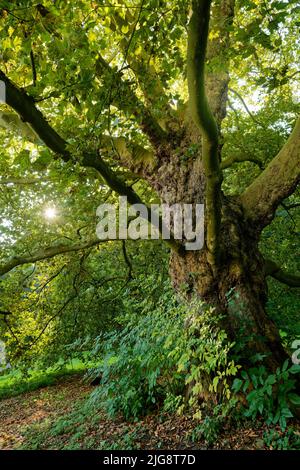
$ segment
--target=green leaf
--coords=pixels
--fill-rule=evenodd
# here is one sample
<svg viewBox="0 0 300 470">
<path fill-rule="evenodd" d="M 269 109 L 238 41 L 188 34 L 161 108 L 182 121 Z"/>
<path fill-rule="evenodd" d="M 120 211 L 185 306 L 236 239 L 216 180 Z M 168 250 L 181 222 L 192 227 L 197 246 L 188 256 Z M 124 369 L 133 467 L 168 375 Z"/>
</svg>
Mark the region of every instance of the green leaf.
<svg viewBox="0 0 300 470">
<path fill-rule="evenodd" d="M 289 359 L 286 359 L 282 367 L 282 370 L 283 372 L 287 370 L 288 368 L 289 363 Z"/>
<path fill-rule="evenodd" d="M 48 150 L 44 150 L 40 152 L 39 156 L 35 161 L 33 165 L 37 170 L 41 170 L 44 169 L 52 162 L 53 158 L 49 151 Z"/>
<path fill-rule="evenodd" d="M 299 405 L 300 407 L 300 396 L 296 394 L 292 393 L 294 394 L 289 394 L 288 397 L 291 403 L 295 405 Z"/>
<path fill-rule="evenodd" d="M 284 416 L 285 418 L 289 418 L 293 417 L 293 415 L 291 411 L 290 412 L 289 408 L 283 408 L 281 411 L 281 416 Z"/>
<path fill-rule="evenodd" d="M 129 26 L 127 25 L 123 25 L 121 28 L 121 30 L 123 34 L 127 34 L 129 30 Z"/>
<path fill-rule="evenodd" d="M 243 381 L 241 379 L 235 378 L 232 385 L 232 390 L 237 393 L 241 388 L 243 384 Z"/>
<path fill-rule="evenodd" d="M 30 153 L 28 150 L 24 149 L 16 156 L 14 160 L 14 164 L 18 166 L 21 170 L 21 171 L 25 171 L 30 169 L 31 164 L 30 157 Z"/>
<path fill-rule="evenodd" d="M 289 372 L 292 374 L 296 374 L 300 373 L 300 365 L 296 364 L 294 364 L 290 367 Z"/>
</svg>

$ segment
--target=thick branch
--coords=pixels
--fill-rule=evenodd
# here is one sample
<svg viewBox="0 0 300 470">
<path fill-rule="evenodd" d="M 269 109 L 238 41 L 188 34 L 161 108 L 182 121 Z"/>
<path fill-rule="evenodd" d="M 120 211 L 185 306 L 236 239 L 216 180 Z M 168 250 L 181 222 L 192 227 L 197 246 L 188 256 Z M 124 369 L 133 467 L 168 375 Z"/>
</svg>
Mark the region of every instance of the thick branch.
<svg viewBox="0 0 300 470">
<path fill-rule="evenodd" d="M 41 140 L 54 152 L 60 155 L 65 162 L 71 160 L 72 156 L 67 147 L 67 143 L 49 124 L 42 114 L 36 107 L 34 102 L 31 97 L 12 83 L 3 72 L 0 72 L 0 79 L 4 81 L 6 85 L 6 103 L 18 113 L 23 121 L 29 124 Z M 117 177 L 106 163 L 102 160 L 100 156 L 94 154 L 86 153 L 82 155 L 82 166 L 91 167 L 96 169 L 104 179 L 110 188 L 122 195 L 126 195 L 131 204 L 140 203 L 140 199 L 134 191 L 128 187 Z"/>
<path fill-rule="evenodd" d="M 300 116 L 297 121 L 294 129 L 286 143 L 277 155 L 269 164 L 266 168 L 254 181 L 241 196 L 241 200 L 244 207 L 246 217 L 261 228 L 269 224 L 274 216 L 276 209 L 281 202 L 294 192 L 300 180 Z"/>
<path fill-rule="evenodd" d="M 202 156 L 206 179 L 206 190 L 207 242 L 207 247 L 211 255 L 211 263 L 216 265 L 219 255 L 219 238 L 221 215 L 221 190 L 222 174 L 220 169 L 218 147 L 218 127 L 208 103 L 205 88 L 205 62 L 209 25 L 211 0 L 194 0 L 192 3 L 193 10 L 189 25 L 188 36 L 188 43 L 187 66 L 189 94 L 189 103 L 193 119 L 198 126 L 202 136 L 202 141 L 203 151 Z"/>
<path fill-rule="evenodd" d="M 236 155 L 226 158 L 225 160 L 221 161 L 221 170 L 226 169 L 236 163 L 249 162 L 256 164 L 262 171 L 263 167 L 263 163 L 260 159 L 253 156 L 241 155 Z"/>
<path fill-rule="evenodd" d="M 219 0 L 212 3 L 210 25 L 211 37 L 209 37 L 206 56 L 207 67 L 206 74 L 206 91 L 210 107 L 217 123 L 220 131 L 222 122 L 226 115 L 226 108 L 228 97 L 229 69 L 230 30 L 230 26 L 233 24 L 235 0 Z"/>
<path fill-rule="evenodd" d="M 48 247 L 43 249 L 38 250 L 35 254 L 26 256 L 19 256 L 11 258 L 9 261 L 2 265 L 0 265 L 0 276 L 4 275 L 16 267 L 21 265 L 33 263 L 46 259 L 52 258 L 56 256 L 76 251 L 80 251 L 97 245 L 104 242 L 99 239 L 93 239 L 93 240 L 79 244 L 71 245 L 60 245 L 52 247 Z"/>
<path fill-rule="evenodd" d="M 151 55 L 146 50 L 144 46 L 138 56 L 130 50 L 131 43 L 135 34 L 136 28 L 139 23 L 143 6 L 141 3 L 141 8 L 137 10 L 137 16 L 135 22 L 133 16 L 128 9 L 124 18 L 120 14 L 116 8 L 113 12 L 113 17 L 118 28 L 120 29 L 124 26 L 128 26 L 128 32 L 120 42 L 121 47 L 124 55 L 124 62 L 127 62 L 135 76 L 146 100 L 147 106 L 155 107 L 158 102 L 163 102 L 164 106 L 165 118 L 163 118 L 163 127 L 168 129 L 177 128 L 180 124 L 177 114 L 168 103 L 168 99 L 165 92 L 165 88 L 154 65 L 150 63 Z"/>
<path fill-rule="evenodd" d="M 290 287 L 300 287 L 300 276 L 284 272 L 280 266 L 279 266 L 274 262 L 270 260 L 265 260 L 265 265 L 266 275 L 274 278 L 280 282 L 285 284 L 289 286 Z"/>
<path fill-rule="evenodd" d="M 155 156 L 153 152 L 135 143 L 129 142 L 124 137 L 115 137 L 103 134 L 101 137 L 101 144 L 100 149 L 104 154 L 113 152 L 114 156 L 117 158 L 121 165 L 129 169 L 134 174 L 138 176 L 144 177 L 147 175 L 152 173 L 157 163 Z"/>
<path fill-rule="evenodd" d="M 129 110 L 136 118 L 141 128 L 155 148 L 163 142 L 167 140 L 167 133 L 162 129 L 149 110 L 138 98 L 134 91 L 132 90 L 128 81 L 123 80 L 121 72 L 116 72 L 103 57 L 99 56 L 97 63 L 97 72 L 111 88 L 111 100 L 114 104 L 125 112 Z"/>
<path fill-rule="evenodd" d="M 66 147 L 67 143 L 59 135 L 48 123 L 40 111 L 36 107 L 32 98 L 21 89 L 14 85 L 2 71 L 0 71 L 0 79 L 5 83 L 6 89 L 6 103 L 18 113 L 23 122 L 28 123 L 34 131 L 47 146 L 54 152 L 61 155 L 65 161 L 68 161 L 71 157 Z"/>
</svg>

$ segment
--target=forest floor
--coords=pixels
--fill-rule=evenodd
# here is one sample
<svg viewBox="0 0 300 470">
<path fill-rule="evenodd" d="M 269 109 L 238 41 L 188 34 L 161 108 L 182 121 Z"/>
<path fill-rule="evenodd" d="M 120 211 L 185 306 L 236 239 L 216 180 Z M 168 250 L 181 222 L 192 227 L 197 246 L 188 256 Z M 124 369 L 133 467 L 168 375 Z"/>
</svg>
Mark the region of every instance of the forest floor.
<svg viewBox="0 0 300 470">
<path fill-rule="evenodd" d="M 94 387 L 84 384 L 80 375 L 61 377 L 56 384 L 0 401 L 0 450 L 23 449 L 134 449 L 214 449 L 272 449 L 272 445 L 267 446 L 264 437 L 266 426 L 261 423 L 245 423 L 239 427 L 222 426 L 221 432 L 211 438 L 209 446 L 202 434 L 195 431 L 195 422 L 191 418 L 157 412 L 148 415 L 137 422 L 127 421 L 120 417 L 114 419 L 107 417 L 103 411 L 91 416 L 82 412 L 84 401 Z"/>
</svg>

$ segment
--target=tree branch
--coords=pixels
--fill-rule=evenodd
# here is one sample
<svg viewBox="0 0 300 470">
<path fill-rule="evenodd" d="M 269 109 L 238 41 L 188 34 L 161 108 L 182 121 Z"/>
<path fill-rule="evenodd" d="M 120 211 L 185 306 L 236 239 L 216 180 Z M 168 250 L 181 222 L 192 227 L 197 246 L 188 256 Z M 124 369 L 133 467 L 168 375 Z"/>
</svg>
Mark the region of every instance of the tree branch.
<svg viewBox="0 0 300 470">
<path fill-rule="evenodd" d="M 236 95 L 239 100 L 240 100 L 246 111 L 253 121 L 254 122 L 263 128 L 266 128 L 266 126 L 256 119 L 255 115 L 251 112 L 244 99 L 240 93 L 239 93 L 235 90 L 231 88 L 229 88 L 229 91 L 235 95 Z"/>
<path fill-rule="evenodd" d="M 41 140 L 54 152 L 60 155 L 63 160 L 67 162 L 73 158 L 67 147 L 67 143 L 49 124 L 42 114 L 36 107 L 32 98 L 10 81 L 2 71 L 0 71 L 0 80 L 4 80 L 6 87 L 6 103 L 15 110 L 23 121 L 29 124 Z M 110 188 L 122 195 L 126 195 L 131 204 L 138 203 L 142 203 L 137 194 L 130 188 L 125 185 L 123 181 L 119 179 L 105 162 L 97 155 L 85 152 L 82 156 L 82 166 L 91 167 L 97 170 L 104 179 Z"/>
<path fill-rule="evenodd" d="M 14 85 L 2 71 L 0 71 L 0 79 L 5 83 L 6 89 L 6 104 L 16 111 L 19 115 L 23 122 L 28 123 L 41 140 L 54 152 L 60 155 L 66 161 L 70 160 L 71 156 L 67 148 L 67 144 L 63 138 L 50 126 L 40 111 L 36 107 L 32 98 L 21 89 Z"/>
<path fill-rule="evenodd" d="M 188 77 L 189 99 L 189 103 L 193 119 L 198 126 L 202 136 L 202 155 L 204 168 L 206 179 L 206 187 L 207 247 L 210 253 L 211 257 L 210 261 L 212 265 L 216 265 L 219 257 L 219 238 L 221 215 L 221 189 L 222 175 L 219 162 L 218 143 L 218 128 L 208 102 L 205 90 L 205 61 L 209 27 L 210 12 L 211 0 L 193 0 L 192 5 L 192 14 L 189 25 L 188 32 L 187 73 Z"/>
<path fill-rule="evenodd" d="M 133 267 L 131 261 L 127 253 L 126 247 L 126 243 L 125 240 L 122 240 L 122 251 L 124 259 L 125 262 L 128 268 L 128 278 L 130 281 L 133 277 L 132 275 Z"/>
<path fill-rule="evenodd" d="M 285 208 L 283 209 L 289 210 L 294 209 L 300 207 L 300 201 L 299 203 L 295 203 L 287 204 L 281 203 L 281 205 Z"/>
<path fill-rule="evenodd" d="M 68 144 L 49 124 L 42 114 L 37 108 L 32 98 L 22 90 L 12 83 L 4 73 L 0 70 L 0 80 L 3 80 L 6 86 L 6 103 L 16 111 L 22 120 L 29 124 L 41 140 L 54 152 L 60 155 L 65 162 L 72 160 L 72 155 L 68 148 Z M 131 187 L 126 185 L 111 169 L 107 163 L 100 156 L 93 153 L 84 152 L 82 155 L 81 165 L 85 167 L 90 167 L 96 169 L 103 178 L 109 187 L 120 195 L 126 196 L 129 204 L 143 204 L 143 202 L 136 192 Z M 172 235 L 170 239 L 165 241 L 172 249 L 178 252 L 182 252 L 183 246 L 177 239 L 176 241 Z M 150 213 L 148 208 L 148 214 Z"/>
<path fill-rule="evenodd" d="M 112 152 L 116 155 L 121 164 L 130 170 L 134 174 L 138 176 L 145 177 L 152 173 L 157 164 L 156 158 L 153 152 L 144 148 L 140 145 L 127 140 L 122 137 L 116 137 L 103 134 L 101 137 L 101 142 L 100 149 L 102 153 L 108 152 L 108 154 Z"/>
<path fill-rule="evenodd" d="M 285 284 L 289 286 L 290 287 L 300 287 L 300 276 L 284 272 L 281 267 L 271 260 L 265 260 L 265 264 L 266 276 L 270 276 L 274 278 L 280 282 Z"/>
<path fill-rule="evenodd" d="M 163 119 L 165 128 L 169 129 L 180 125 L 177 114 L 169 105 L 165 90 L 159 75 L 154 65 L 150 64 L 151 52 L 150 50 L 150 55 L 143 46 L 141 52 L 138 56 L 134 53 L 130 53 L 130 47 L 138 25 L 140 21 L 141 14 L 143 9 L 143 1 L 137 11 L 137 15 L 134 22 L 134 16 L 127 10 L 124 18 L 119 13 L 117 9 L 113 11 L 112 15 L 118 28 L 120 29 L 124 26 L 128 26 L 128 33 L 120 42 L 124 56 L 124 62 L 127 62 L 130 68 L 134 74 L 142 91 L 146 101 L 147 105 L 153 106 L 157 105 L 158 101 L 164 102 L 164 108 L 166 115 L 166 119 Z"/>
<path fill-rule="evenodd" d="M 221 161 L 220 165 L 222 170 L 228 168 L 234 164 L 234 163 L 251 162 L 255 164 L 262 170 L 263 170 L 263 163 L 260 159 L 253 156 L 241 155 L 237 155 L 229 157 L 228 158 L 222 161 Z"/>
<path fill-rule="evenodd" d="M 99 56 L 97 61 L 96 68 L 98 74 L 106 83 L 112 87 L 111 94 L 111 100 L 114 104 L 125 112 L 129 110 L 134 115 L 142 130 L 148 137 L 154 148 L 156 148 L 167 140 L 167 133 L 162 129 L 149 110 L 142 101 L 140 101 L 130 86 L 129 82 L 122 79 L 122 72 L 113 70 L 107 61 L 101 56 Z"/>
<path fill-rule="evenodd" d="M 33 86 L 36 86 L 37 76 L 35 61 L 33 50 L 31 48 L 30 53 L 30 57 L 32 70 L 32 74 Z"/>
<path fill-rule="evenodd" d="M 235 0 L 219 0 L 212 2 L 210 25 L 211 37 L 209 37 L 206 58 L 207 63 L 206 78 L 206 90 L 210 107 L 219 127 L 220 132 L 222 121 L 226 115 L 226 108 L 228 97 L 229 67 L 230 31 L 230 27 L 233 22 L 234 14 Z"/>
<path fill-rule="evenodd" d="M 294 192 L 300 180 L 300 118 L 299 116 L 293 131 L 285 144 L 277 155 L 269 164 L 266 168 L 245 191 L 241 196 L 241 200 L 245 211 L 245 216 L 253 223 L 262 228 L 270 223 L 274 216 L 276 209 L 281 202 Z"/>
<path fill-rule="evenodd" d="M 26 256 L 17 256 L 12 258 L 7 262 L 1 265 L 0 266 L 0 276 L 2 276 L 10 271 L 16 267 L 21 265 L 33 263 L 46 259 L 52 258 L 56 256 L 76 251 L 79 251 L 96 246 L 104 242 L 104 241 L 97 238 L 80 244 L 70 245 L 59 245 L 51 247 L 48 247 L 38 250 L 35 254 Z"/>
</svg>

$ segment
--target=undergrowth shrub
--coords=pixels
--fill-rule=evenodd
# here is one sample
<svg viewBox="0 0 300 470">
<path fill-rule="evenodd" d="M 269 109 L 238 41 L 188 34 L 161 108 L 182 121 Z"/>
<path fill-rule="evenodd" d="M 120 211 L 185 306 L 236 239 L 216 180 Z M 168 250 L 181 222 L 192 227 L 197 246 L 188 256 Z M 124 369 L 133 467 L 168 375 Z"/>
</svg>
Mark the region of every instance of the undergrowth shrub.
<svg viewBox="0 0 300 470">
<path fill-rule="evenodd" d="M 300 370 L 300 366 L 295 364 L 289 365 L 289 360 L 286 360 L 281 368 L 279 366 L 275 372 L 270 374 L 264 365 L 250 368 L 248 371 L 243 370 L 241 373 L 241 378 L 235 378 L 232 389 L 236 393 L 241 391 L 246 395 L 247 405 L 244 411 L 244 416 L 254 419 L 258 416 L 262 416 L 268 425 L 274 425 L 278 424 L 283 432 L 286 428 L 288 419 L 293 417 L 293 407 L 300 407 L 300 396 L 295 393 L 296 380 L 295 376 L 299 374 Z"/>
<path fill-rule="evenodd" d="M 300 450 L 300 440 L 299 433 L 293 429 L 289 429 L 284 432 L 280 432 L 272 427 L 271 429 L 265 431 L 263 437 L 265 446 L 271 450 Z"/>
<path fill-rule="evenodd" d="M 153 299 L 147 284 L 144 301 L 135 305 L 134 297 L 130 297 L 123 317 L 118 319 L 119 328 L 96 341 L 95 354 L 99 353 L 99 344 L 104 345 L 104 360 L 100 367 L 93 371 L 93 376 L 101 376 L 101 386 L 91 394 L 90 406 L 104 406 L 110 415 L 121 412 L 127 418 L 141 415 L 158 406 L 168 411 L 182 411 L 187 404 L 193 409 L 195 418 L 201 416 L 198 401 L 199 395 L 207 389 L 217 397 L 230 399 L 230 388 L 228 377 L 236 375 L 238 368 L 228 357 L 232 346 L 228 341 L 226 333 L 219 327 L 220 319 L 213 310 L 198 300 L 189 301 L 188 304 L 176 298 L 170 286 L 166 284 L 163 294 L 157 299 Z M 189 401 L 183 399 L 187 384 L 189 388 Z"/>
<path fill-rule="evenodd" d="M 222 431 L 223 431 L 226 424 L 235 424 L 234 420 L 237 419 L 238 415 L 236 412 L 236 406 L 237 400 L 233 397 L 225 403 L 221 403 L 217 405 L 212 409 L 208 406 L 207 413 L 203 420 L 198 424 L 194 428 L 191 433 L 191 439 L 194 443 L 200 440 L 200 439 L 204 439 L 206 443 L 210 446 L 214 445 Z"/>
</svg>

